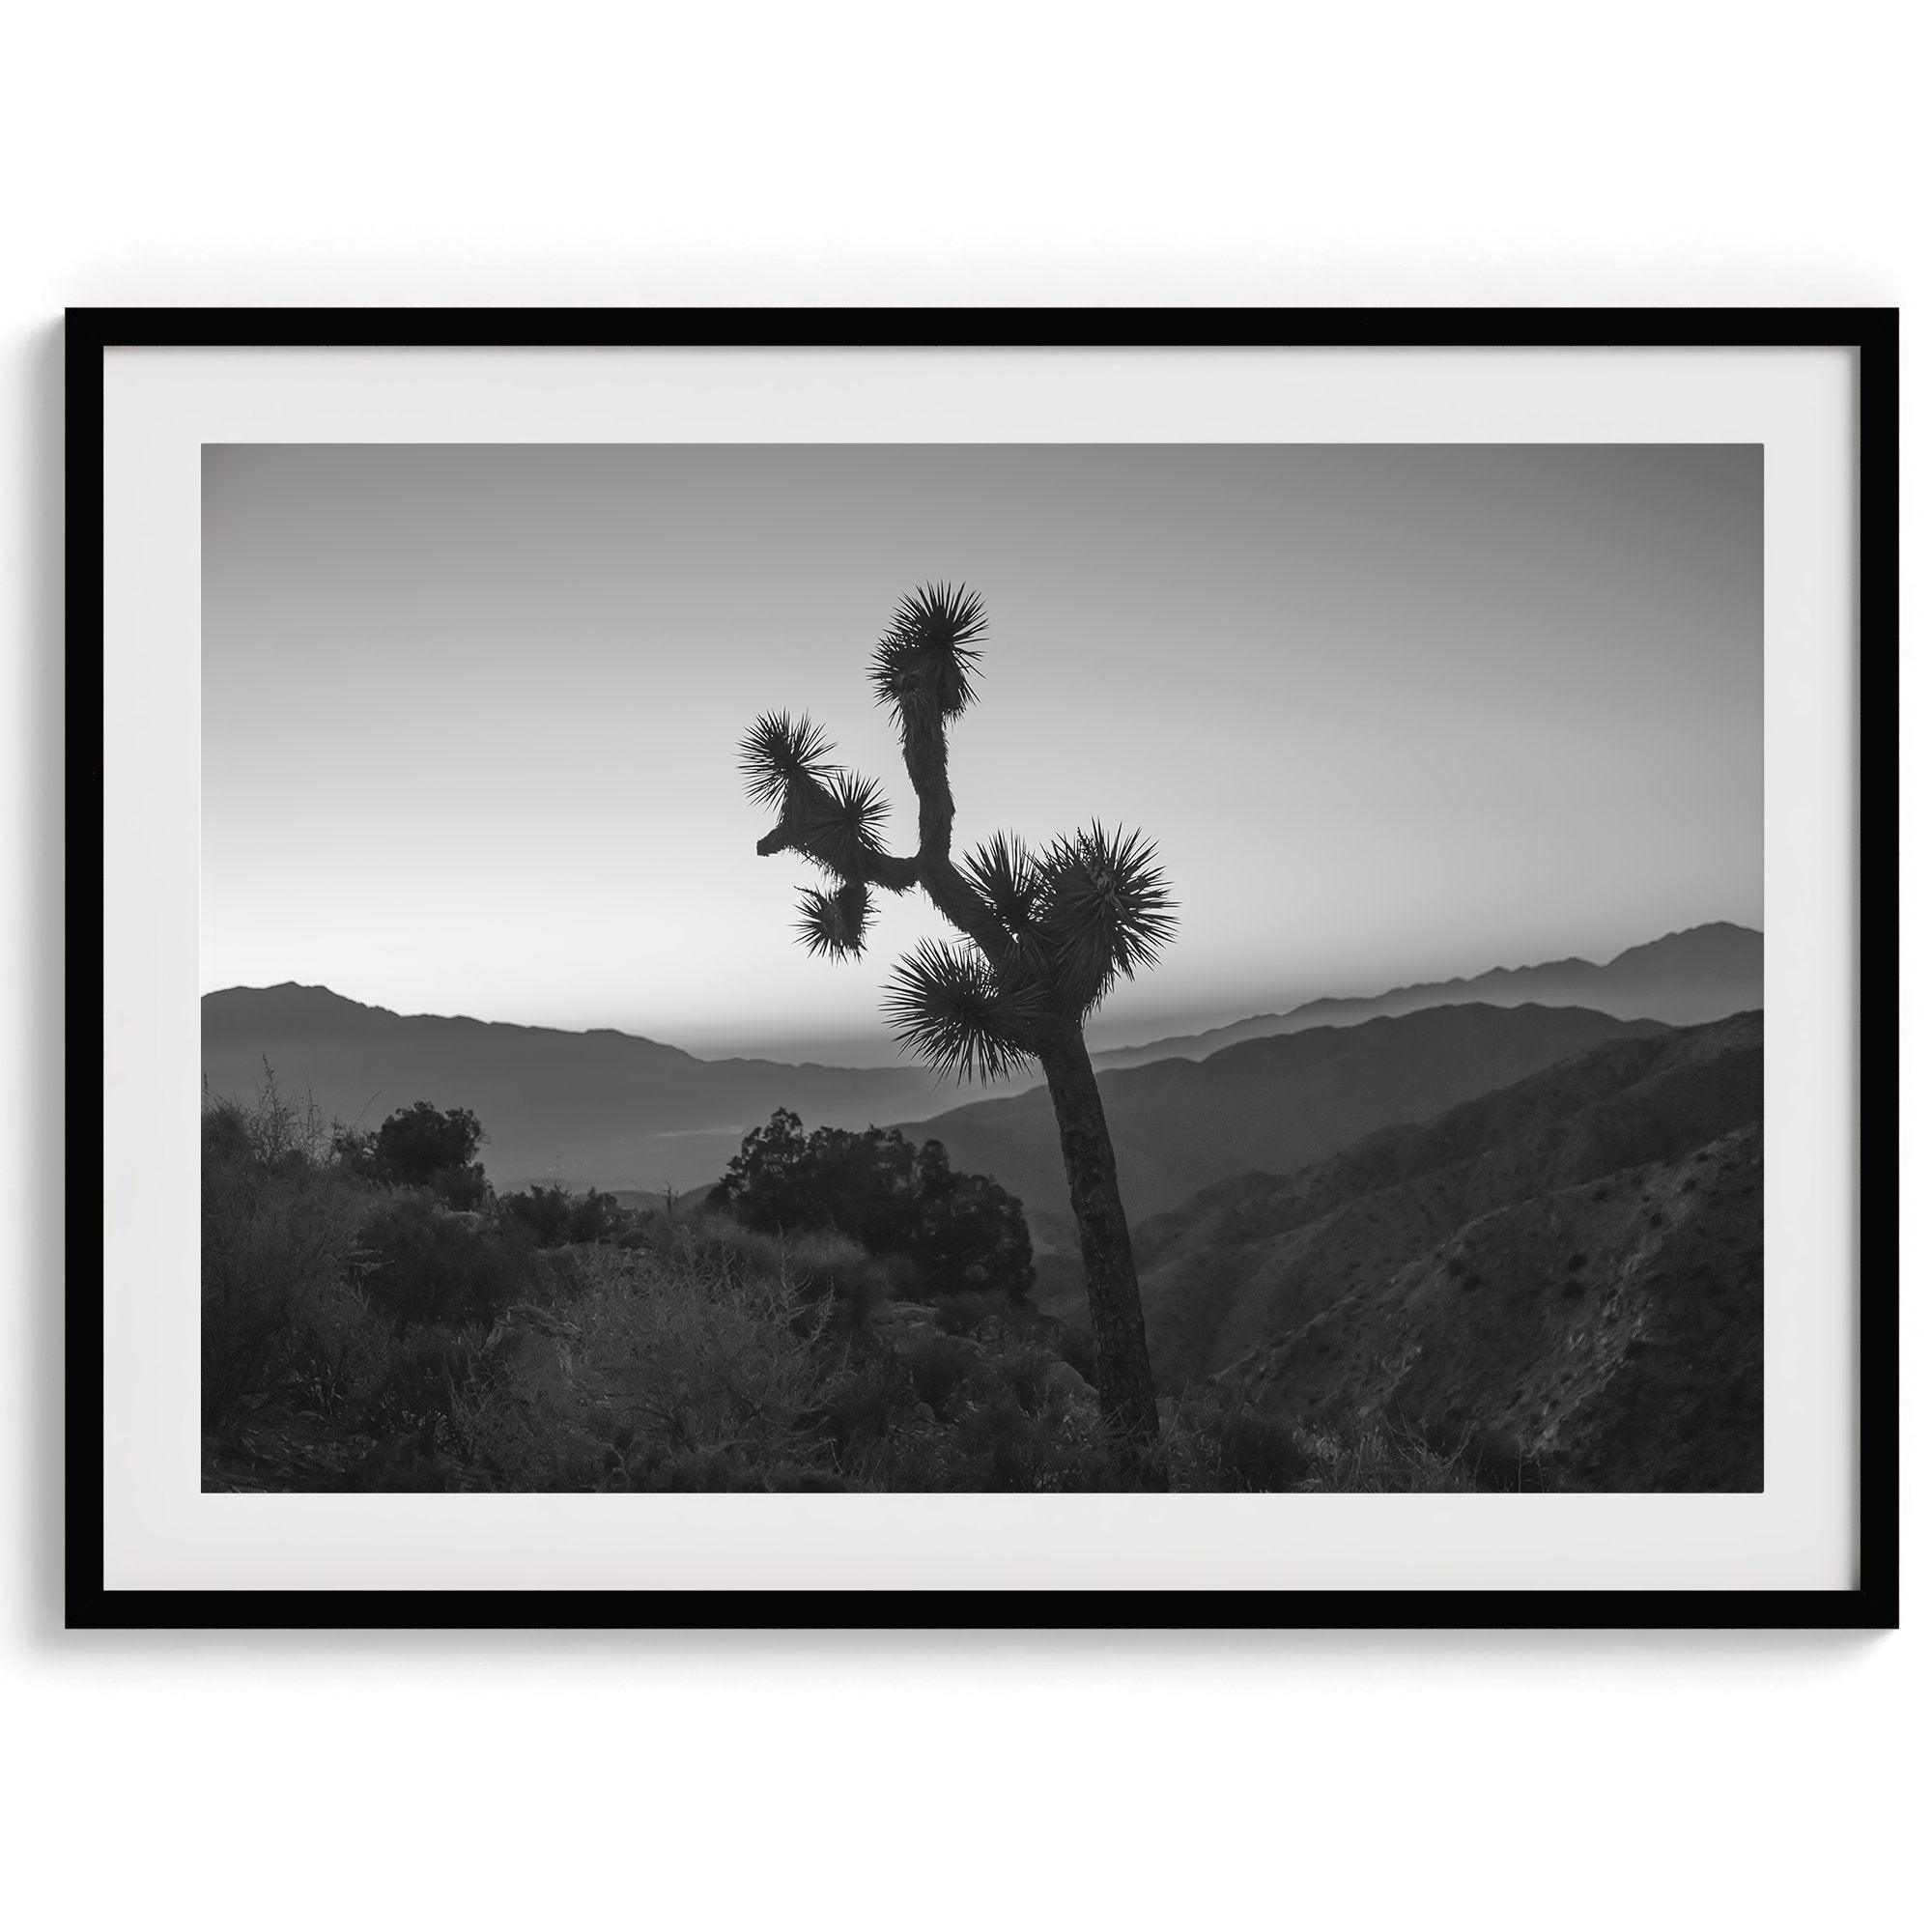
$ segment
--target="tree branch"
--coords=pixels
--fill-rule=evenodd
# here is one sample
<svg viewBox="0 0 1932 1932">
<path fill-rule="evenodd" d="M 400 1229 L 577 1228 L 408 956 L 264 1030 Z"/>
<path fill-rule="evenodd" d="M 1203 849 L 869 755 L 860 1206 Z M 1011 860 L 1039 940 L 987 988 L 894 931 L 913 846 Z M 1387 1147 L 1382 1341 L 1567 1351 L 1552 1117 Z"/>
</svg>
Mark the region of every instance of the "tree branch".
<svg viewBox="0 0 1932 1932">
<path fill-rule="evenodd" d="M 917 878 L 943 916 L 980 949 L 990 964 L 999 965 L 1010 938 L 996 915 L 954 867 L 950 853 L 954 806 L 950 784 L 945 724 L 937 710 L 914 700 L 900 702 L 899 710 L 905 764 L 920 803 L 920 846 L 916 861 Z"/>
<path fill-rule="evenodd" d="M 918 859 L 879 851 L 867 855 L 849 878 L 853 881 L 873 885 L 899 895 L 921 883 Z M 810 856 L 805 840 L 787 817 L 757 841 L 756 852 L 761 858 L 791 850 Z"/>
</svg>

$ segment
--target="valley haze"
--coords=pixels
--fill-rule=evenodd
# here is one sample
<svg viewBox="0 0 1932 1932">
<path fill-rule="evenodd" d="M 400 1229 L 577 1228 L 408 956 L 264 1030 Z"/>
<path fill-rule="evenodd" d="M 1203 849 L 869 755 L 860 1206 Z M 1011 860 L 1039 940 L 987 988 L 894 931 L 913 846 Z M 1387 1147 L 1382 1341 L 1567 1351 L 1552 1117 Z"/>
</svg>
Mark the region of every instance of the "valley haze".
<svg viewBox="0 0 1932 1932">
<path fill-rule="evenodd" d="M 289 1091 L 311 1094 L 325 1113 L 366 1127 L 416 1100 L 475 1111 L 490 1136 L 480 1157 L 498 1189 L 548 1181 L 647 1193 L 688 1190 L 717 1179 L 747 1132 L 782 1105 L 816 1126 L 907 1125 L 947 1140 L 949 1116 L 961 1147 L 984 1145 L 987 1120 L 1017 1109 L 1024 1138 L 1038 1142 L 1037 1112 L 1016 1097 L 1036 1082 L 1013 1082 L 1006 1090 L 961 1089 L 918 1066 L 846 1067 L 745 1059 L 704 1060 L 650 1038 L 605 1029 L 580 1033 L 451 1016 L 405 1015 L 345 999 L 325 988 L 287 984 L 213 991 L 202 998 L 203 1073 L 211 1093 L 245 1096 L 259 1085 L 266 1063 Z M 1717 922 L 1630 949 L 1600 966 L 1573 958 L 1368 996 L 1322 1000 L 1200 1033 L 1094 1056 L 1112 1114 L 1131 1106 L 1134 1086 L 1121 1087 L 1123 1073 L 1160 1062 L 1212 1062 L 1231 1082 L 1249 1073 L 1246 1055 L 1228 1061 L 1228 1049 L 1320 1029 L 1328 1033 L 1456 1006 L 1577 1008 L 1615 1021 L 1683 1023 L 1719 1018 L 1762 1005 L 1762 934 Z M 1052 1162 L 1035 1154 L 1020 1163 L 1033 1182 L 1020 1195 L 1031 1212 L 1051 1216 Z"/>
</svg>

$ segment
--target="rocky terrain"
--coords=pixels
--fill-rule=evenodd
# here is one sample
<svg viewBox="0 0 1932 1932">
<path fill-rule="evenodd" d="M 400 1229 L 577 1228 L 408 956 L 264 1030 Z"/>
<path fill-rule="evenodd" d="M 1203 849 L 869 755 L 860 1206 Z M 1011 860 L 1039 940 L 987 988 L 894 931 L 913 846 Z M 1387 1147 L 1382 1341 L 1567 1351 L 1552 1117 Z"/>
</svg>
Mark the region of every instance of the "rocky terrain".
<svg viewBox="0 0 1932 1932">
<path fill-rule="evenodd" d="M 1174 1383 L 1214 1374 L 1268 1410 L 1310 1424 L 1386 1418 L 1435 1445 L 1519 1465 L 1528 1483 L 1590 1489 L 1755 1489 L 1762 1484 L 1762 1023 L 1754 1013 L 1652 1037 L 1618 1039 L 1416 1126 L 1375 1133 L 1337 1157 L 1290 1177 L 1244 1176 L 1141 1225 L 1135 1236 L 1157 1369 Z M 1069 1310 L 1067 1269 L 1042 1269 L 1041 1306 Z"/>
</svg>

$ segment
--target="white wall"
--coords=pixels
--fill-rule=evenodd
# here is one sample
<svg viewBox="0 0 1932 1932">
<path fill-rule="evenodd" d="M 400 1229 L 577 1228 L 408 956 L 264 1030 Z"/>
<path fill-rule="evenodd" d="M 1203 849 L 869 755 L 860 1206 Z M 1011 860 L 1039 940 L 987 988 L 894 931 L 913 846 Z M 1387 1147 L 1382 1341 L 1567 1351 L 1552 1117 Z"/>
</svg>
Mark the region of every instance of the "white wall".
<svg viewBox="0 0 1932 1932">
<path fill-rule="evenodd" d="M 220 6 L 35 6 L 10 17 L 0 146 L 0 553 L 8 794 L 5 1060 L 7 1231 L 4 1681 L 8 1893 L 29 1924 L 123 1925 L 169 1909 L 303 1924 L 1085 1922 L 1104 1894 L 1125 1922 L 1604 1926 L 1894 1920 L 1921 1869 L 1905 1779 L 1921 1769 L 1929 1671 L 1922 1631 L 1886 1639 L 1494 1636 L 1135 1638 L 71 1638 L 56 1633 L 55 1284 L 58 961 L 46 654 L 58 633 L 58 308 L 71 301 L 1894 301 L 1906 304 L 1907 451 L 1926 446 L 1921 364 L 1932 282 L 1918 174 L 1924 50 L 1904 7 L 1047 8 Z M 1927 1256 L 1918 1229 L 1907 1259 L 1907 1364 L 1923 1361 Z M 1916 635 L 1923 499 L 1907 460 L 1907 636 Z M 1907 1535 L 1923 1537 L 1925 1440 L 1907 1415 Z M 1924 869 L 1926 782 L 1910 780 L 1911 852 Z M 1925 724 L 1922 648 L 1906 679 L 1914 727 Z M 1911 1071 L 1925 1072 L 1925 1025 L 1913 1020 Z M 1907 1171 L 1925 1171 L 1926 1133 L 1912 1128 Z M 1906 1617 L 1923 1569 L 1908 1548 Z M 1911 906 L 1908 954 L 1932 936 Z"/>
</svg>

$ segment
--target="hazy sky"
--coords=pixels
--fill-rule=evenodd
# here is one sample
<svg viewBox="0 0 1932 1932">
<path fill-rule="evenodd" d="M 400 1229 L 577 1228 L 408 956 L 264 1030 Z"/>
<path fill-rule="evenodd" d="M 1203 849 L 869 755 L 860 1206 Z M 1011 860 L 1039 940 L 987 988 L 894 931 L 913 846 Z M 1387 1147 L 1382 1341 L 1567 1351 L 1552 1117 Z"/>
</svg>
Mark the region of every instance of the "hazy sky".
<svg viewBox="0 0 1932 1932">
<path fill-rule="evenodd" d="M 868 955 L 839 967 L 810 959 L 790 937 L 800 862 L 753 854 L 768 819 L 742 800 L 735 742 L 761 707 L 809 708 L 848 763 L 888 782 L 897 848 L 913 843 L 912 793 L 864 670 L 898 595 L 940 576 L 981 591 L 991 621 L 980 699 L 953 733 L 958 850 L 1003 827 L 1038 839 L 1095 816 L 1144 827 L 1158 843 L 1180 903 L 1179 938 L 1156 974 L 1115 994 L 1094 1035 L 1102 1045 L 1335 994 L 1577 953 L 1592 958 L 1712 918 L 1762 925 L 1761 459 L 1755 446 L 209 446 L 204 461 L 203 987 L 304 980 L 397 1009 L 639 1032 L 702 1052 L 887 1060 L 877 991 L 898 952 L 941 923 L 917 896 L 885 902 Z"/>
</svg>

